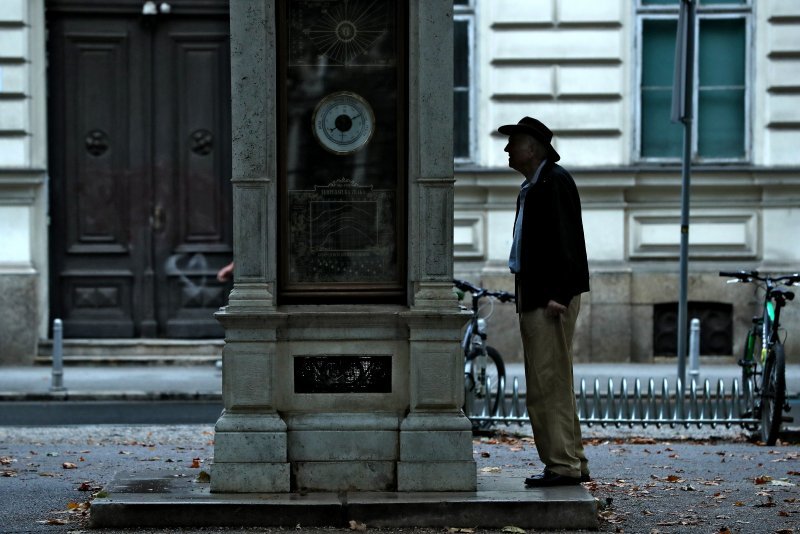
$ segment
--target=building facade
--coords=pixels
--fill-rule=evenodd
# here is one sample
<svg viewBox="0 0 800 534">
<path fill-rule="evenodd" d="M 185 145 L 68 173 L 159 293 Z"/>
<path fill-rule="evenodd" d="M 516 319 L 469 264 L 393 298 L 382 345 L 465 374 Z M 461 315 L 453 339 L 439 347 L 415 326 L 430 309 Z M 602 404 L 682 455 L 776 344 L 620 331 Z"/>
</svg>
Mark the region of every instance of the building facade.
<svg viewBox="0 0 800 534">
<path fill-rule="evenodd" d="M 554 145 L 563 158 L 560 163 L 575 176 L 582 198 L 592 291 L 583 298 L 576 340 L 577 360 L 647 362 L 674 359 L 679 272 L 682 125 L 669 122 L 679 0 L 578 0 L 523 2 L 512 0 L 457 0 L 455 7 L 457 49 L 463 51 L 456 68 L 456 274 L 496 288 L 514 288 L 506 266 L 520 177 L 506 165 L 505 137 L 497 134 L 497 127 L 529 115 L 540 119 L 554 131 Z M 701 318 L 701 353 L 712 361 L 730 363 L 742 351 L 741 342 L 758 303 L 752 285 L 727 285 L 717 271 L 756 268 L 768 272 L 800 271 L 800 246 L 793 237 L 800 223 L 800 4 L 786 0 L 698 0 L 695 69 L 688 296 L 690 315 Z M 512 360 L 520 354 L 513 307 L 497 305 L 490 323 L 490 341 Z M 800 318 L 796 305 L 789 304 L 784 315 L 787 332 L 797 331 Z M 788 335 L 787 352 L 790 361 L 797 361 L 798 336 Z"/>
<path fill-rule="evenodd" d="M 577 360 L 651 362 L 674 353 L 678 273 L 682 129 L 668 121 L 678 0 L 455 0 L 455 275 L 496 288 L 514 287 L 506 265 L 520 177 L 505 164 L 504 139 L 495 129 L 529 114 L 542 120 L 555 132 L 554 144 L 577 182 L 582 198 L 593 291 L 583 299 L 576 344 Z M 70 140 L 56 111 L 82 93 L 88 105 L 114 94 L 170 94 L 150 88 L 109 86 L 94 90 L 58 84 L 52 70 L 95 65 L 99 79 L 163 80 L 177 72 L 225 72 L 219 29 L 209 29 L 203 42 L 177 38 L 184 63 L 166 63 L 145 74 L 122 70 L 103 79 L 103 70 L 114 57 L 115 31 L 105 30 L 78 43 L 96 63 L 53 59 L 53 26 L 55 13 L 77 13 L 114 18 L 128 13 L 130 25 L 142 26 L 146 2 L 139 0 L 4 0 L 0 15 L 0 331 L 0 364 L 29 363 L 54 316 L 63 317 L 76 336 L 91 337 L 98 322 L 108 322 L 105 337 L 187 337 L 198 332 L 193 326 L 221 302 L 225 289 L 212 279 L 230 251 L 229 214 L 212 207 L 229 203 L 225 172 L 225 111 L 203 102 L 225 101 L 226 91 L 189 91 L 194 99 L 152 100 L 144 108 L 108 109 L 96 117 L 109 125 L 77 127 L 84 168 L 101 175 L 103 158 L 115 154 L 111 130 L 121 117 L 144 117 L 163 106 L 181 120 L 160 125 L 153 134 L 181 140 L 167 160 L 180 162 L 176 190 L 155 187 L 104 194 L 118 182 L 107 180 L 82 197 L 86 184 L 66 182 L 53 154 L 63 155 Z M 793 238 L 800 225 L 800 7 L 790 0 L 700 0 L 698 5 L 690 240 L 689 309 L 703 320 L 703 355 L 731 364 L 758 302 L 751 286 L 729 286 L 716 274 L 720 269 L 800 270 L 800 246 Z M 512 360 L 520 356 L 512 306 L 496 305 L 490 322 L 490 341 Z M 228 3 L 209 0 L 175 0 L 167 30 L 186 34 L 179 24 L 181 10 L 193 12 L 192 21 L 218 14 Z M 112 215 L 120 213 L 115 201 L 135 198 L 123 204 L 130 224 L 102 234 L 103 221 L 83 218 L 69 207 L 92 201 Z M 126 137 L 128 161 L 147 158 L 151 169 L 159 169 L 159 145 Z M 786 311 L 787 356 L 797 362 L 799 307 L 791 302 Z M 129 249 L 150 251 L 131 260 L 135 268 L 121 268 L 110 261 Z M 216 112 L 206 117 L 178 107 L 185 100 Z M 173 241 L 153 238 L 177 220 Z M 200 87 L 203 80 L 190 77 L 172 86 Z M 164 208 L 189 205 L 173 220 Z M 164 45 L 154 33 L 141 47 Z M 62 37 L 87 31 L 60 27 Z M 134 183 L 129 165 L 121 176 Z M 193 179 L 211 174 L 221 180 Z M 216 335 L 210 322 L 204 335 Z"/>
</svg>

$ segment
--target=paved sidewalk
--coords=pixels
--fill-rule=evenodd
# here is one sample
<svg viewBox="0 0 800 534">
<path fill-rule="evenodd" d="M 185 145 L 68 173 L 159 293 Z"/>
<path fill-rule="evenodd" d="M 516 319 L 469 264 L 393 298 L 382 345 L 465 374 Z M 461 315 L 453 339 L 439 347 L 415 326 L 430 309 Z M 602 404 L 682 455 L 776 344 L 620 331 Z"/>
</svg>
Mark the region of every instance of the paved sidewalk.
<svg viewBox="0 0 800 534">
<path fill-rule="evenodd" d="M 117 398 L 156 397 L 163 399 L 174 398 L 196 398 L 211 399 L 221 397 L 221 370 L 214 365 L 104 366 L 65 366 L 63 381 L 66 393 L 50 393 L 51 379 L 51 368 L 44 366 L 12 367 L 0 367 L 0 400 L 14 400 L 37 399 L 46 397 L 93 398 Z M 609 378 L 613 379 L 615 389 L 619 387 L 620 379 L 627 378 L 630 388 L 635 379 L 639 378 L 645 384 L 650 377 L 654 378 L 658 387 L 665 376 L 673 385 L 677 372 L 674 364 L 642 364 L 606 363 L 602 364 L 576 364 L 575 369 L 576 391 L 581 378 L 587 379 L 587 390 L 592 391 L 594 379 L 599 378 L 601 389 L 606 389 Z M 740 368 L 734 365 L 716 365 L 702 367 L 698 380 L 702 381 L 708 379 L 714 388 L 718 379 L 723 379 L 727 387 L 734 378 L 740 377 Z M 800 365 L 793 364 L 786 367 L 787 387 L 790 396 L 798 396 L 800 392 Z M 524 391 L 523 368 L 521 364 L 507 364 L 508 388 L 513 377 L 520 376 L 520 391 Z"/>
</svg>

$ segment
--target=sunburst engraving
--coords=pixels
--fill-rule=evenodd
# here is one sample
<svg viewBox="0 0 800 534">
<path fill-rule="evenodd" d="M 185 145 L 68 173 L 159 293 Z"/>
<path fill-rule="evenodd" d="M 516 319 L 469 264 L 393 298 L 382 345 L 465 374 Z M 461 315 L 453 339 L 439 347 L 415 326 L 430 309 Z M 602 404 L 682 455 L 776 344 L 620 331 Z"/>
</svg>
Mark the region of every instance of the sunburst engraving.
<svg viewBox="0 0 800 534">
<path fill-rule="evenodd" d="M 319 53 L 340 64 L 347 65 L 370 50 L 375 43 L 387 32 L 387 22 L 382 3 L 375 0 L 370 1 L 345 0 L 322 11 L 318 19 L 306 31 L 308 36 L 317 48 Z"/>
</svg>

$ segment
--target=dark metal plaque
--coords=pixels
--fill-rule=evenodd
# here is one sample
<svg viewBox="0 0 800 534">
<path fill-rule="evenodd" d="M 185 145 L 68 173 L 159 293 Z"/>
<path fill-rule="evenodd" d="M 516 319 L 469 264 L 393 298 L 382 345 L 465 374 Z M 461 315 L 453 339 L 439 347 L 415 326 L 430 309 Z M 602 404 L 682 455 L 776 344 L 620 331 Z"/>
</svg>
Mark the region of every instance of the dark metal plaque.
<svg viewBox="0 0 800 534">
<path fill-rule="evenodd" d="M 295 393 L 392 393 L 392 357 L 380 355 L 323 355 L 321 356 L 298 356 L 294 358 L 294 387 Z"/>
</svg>

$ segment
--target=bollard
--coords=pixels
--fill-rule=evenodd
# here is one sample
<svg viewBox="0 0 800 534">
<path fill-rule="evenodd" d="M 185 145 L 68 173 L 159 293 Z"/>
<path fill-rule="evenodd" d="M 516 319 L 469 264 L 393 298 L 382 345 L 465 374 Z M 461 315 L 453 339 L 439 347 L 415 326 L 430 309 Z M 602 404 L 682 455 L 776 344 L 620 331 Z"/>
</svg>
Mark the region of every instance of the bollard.
<svg viewBox="0 0 800 534">
<path fill-rule="evenodd" d="M 700 364 L 699 360 L 700 352 L 700 320 L 697 318 L 692 318 L 690 327 L 689 350 L 690 368 L 689 375 L 695 377 L 699 375 L 699 368 Z"/>
<path fill-rule="evenodd" d="M 63 327 L 61 319 L 54 319 L 53 324 L 53 338 L 52 361 L 52 377 L 50 391 L 55 392 L 66 391 L 63 382 Z"/>
</svg>

